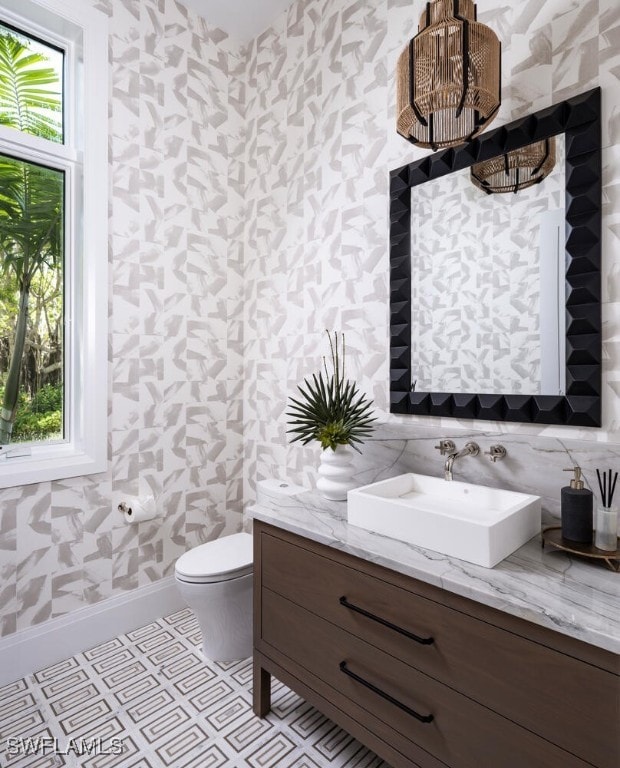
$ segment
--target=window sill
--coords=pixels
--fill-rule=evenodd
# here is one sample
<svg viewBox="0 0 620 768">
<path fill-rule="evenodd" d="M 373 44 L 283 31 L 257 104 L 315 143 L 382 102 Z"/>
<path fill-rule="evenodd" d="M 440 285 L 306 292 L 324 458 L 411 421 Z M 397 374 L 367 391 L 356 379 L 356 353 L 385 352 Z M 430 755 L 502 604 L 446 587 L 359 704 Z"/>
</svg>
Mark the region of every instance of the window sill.
<svg viewBox="0 0 620 768">
<path fill-rule="evenodd" d="M 0 459 L 0 489 L 37 483 L 105 472 L 107 468 L 107 459 L 103 450 L 96 454 L 88 453 L 71 445 L 62 445 L 43 449 L 32 448 L 32 455 L 22 457 L 6 458 Z"/>
</svg>

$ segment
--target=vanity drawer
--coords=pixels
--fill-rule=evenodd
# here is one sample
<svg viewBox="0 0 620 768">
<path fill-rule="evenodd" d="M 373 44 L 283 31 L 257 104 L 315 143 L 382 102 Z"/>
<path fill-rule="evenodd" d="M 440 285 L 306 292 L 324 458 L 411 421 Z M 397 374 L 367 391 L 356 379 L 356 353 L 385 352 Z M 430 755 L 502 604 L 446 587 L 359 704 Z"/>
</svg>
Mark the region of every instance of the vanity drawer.
<svg viewBox="0 0 620 768">
<path fill-rule="evenodd" d="M 347 557 L 347 565 L 335 561 L 341 554 L 324 546 L 284 535 L 261 533 L 261 582 L 263 586 L 414 668 L 506 717 L 559 746 L 602 768 L 615 768 L 618 764 L 618 676 L 568 655 L 423 596 L 390 581 L 391 576 L 414 586 L 417 582 L 362 560 Z M 470 614 L 476 610 L 472 601 L 460 599 Z M 423 641 L 432 638 L 432 643 L 417 642 L 410 634 Z M 420 584 L 421 590 L 439 592 Z M 357 608 L 377 618 L 360 613 Z"/>
<path fill-rule="evenodd" d="M 370 714 L 378 730 L 387 726 L 452 768 L 552 768 L 585 768 L 586 763 L 426 675 L 355 636 L 309 612 L 270 590 L 262 589 L 262 634 L 261 651 L 269 655 L 269 644 L 331 687 L 336 692 Z"/>
</svg>

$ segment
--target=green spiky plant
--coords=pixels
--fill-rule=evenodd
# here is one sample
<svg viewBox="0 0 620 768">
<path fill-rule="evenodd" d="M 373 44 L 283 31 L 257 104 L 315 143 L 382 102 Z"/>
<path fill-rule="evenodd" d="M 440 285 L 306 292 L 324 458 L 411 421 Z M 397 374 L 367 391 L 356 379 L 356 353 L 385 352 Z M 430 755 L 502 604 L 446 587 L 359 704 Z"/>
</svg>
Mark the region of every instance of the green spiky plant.
<svg viewBox="0 0 620 768">
<path fill-rule="evenodd" d="M 372 414 L 371 407 L 374 401 L 369 401 L 365 394 L 360 394 L 356 383 L 345 379 L 345 334 L 341 334 L 341 352 L 339 348 L 339 337 L 335 330 L 333 336 L 326 330 L 330 344 L 332 373 L 328 371 L 327 360 L 323 358 L 324 369 L 297 387 L 302 398 L 290 398 L 291 404 L 288 413 L 290 429 L 286 431 L 293 434 L 291 442 L 300 441 L 305 445 L 313 440 L 319 440 L 323 450 L 330 448 L 335 451 L 338 445 L 349 445 L 360 452 L 356 444 L 360 444 L 372 433 L 376 419 Z"/>
</svg>

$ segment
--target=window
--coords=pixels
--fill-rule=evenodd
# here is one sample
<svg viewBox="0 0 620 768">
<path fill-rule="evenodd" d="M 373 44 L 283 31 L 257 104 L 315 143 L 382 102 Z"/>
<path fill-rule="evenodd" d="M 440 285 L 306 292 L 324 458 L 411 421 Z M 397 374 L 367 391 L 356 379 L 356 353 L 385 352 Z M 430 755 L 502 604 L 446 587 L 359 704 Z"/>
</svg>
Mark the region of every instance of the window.
<svg viewBox="0 0 620 768">
<path fill-rule="evenodd" d="M 0 488 L 103 471 L 106 467 L 107 417 L 107 134 L 107 17 L 81 3 L 68 3 L 64 0 L 0 0 Z"/>
</svg>

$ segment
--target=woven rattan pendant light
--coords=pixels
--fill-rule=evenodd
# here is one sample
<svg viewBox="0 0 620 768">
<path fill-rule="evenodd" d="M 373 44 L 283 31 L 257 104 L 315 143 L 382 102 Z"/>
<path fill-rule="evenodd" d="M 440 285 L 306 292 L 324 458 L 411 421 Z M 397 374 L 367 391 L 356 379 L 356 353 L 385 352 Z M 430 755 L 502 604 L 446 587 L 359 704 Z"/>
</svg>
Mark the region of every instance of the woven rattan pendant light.
<svg viewBox="0 0 620 768">
<path fill-rule="evenodd" d="M 473 0 L 431 0 L 421 17 L 418 34 L 412 39 L 399 58 L 397 66 L 397 130 L 400 135 L 420 147 L 436 149 L 457 145 L 470 140 L 490 123 L 496 115 L 501 102 L 501 45 L 494 31 L 476 20 L 476 6 Z"/>
<path fill-rule="evenodd" d="M 471 179 L 474 184 L 488 194 L 499 193 L 516 192 L 539 183 L 550 174 L 555 165 L 556 157 L 556 149 L 555 136 L 551 138 L 531 144 L 503 155 L 475 164 L 471 168 Z"/>
</svg>

